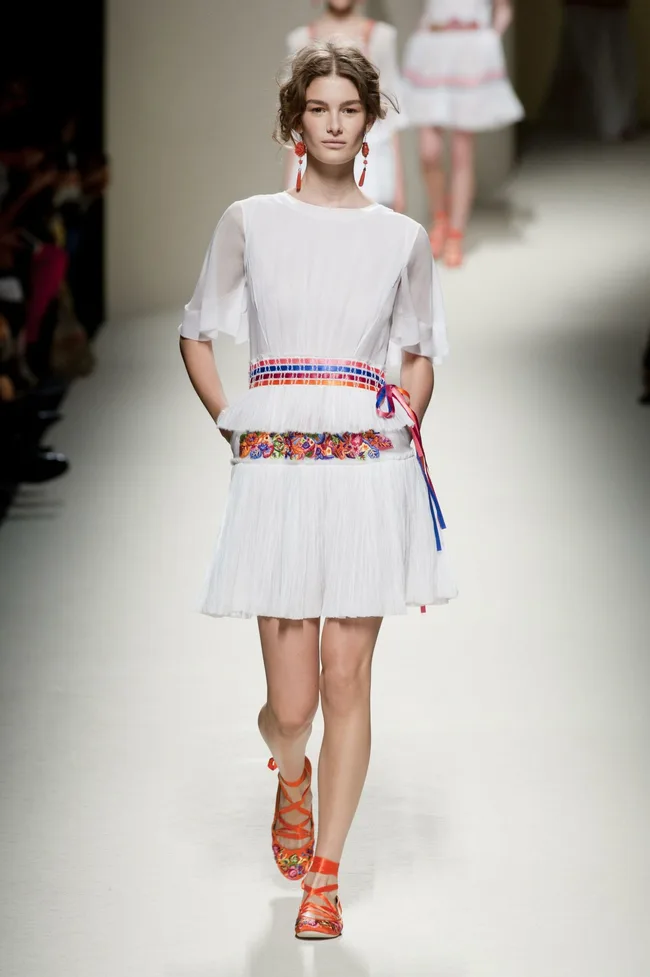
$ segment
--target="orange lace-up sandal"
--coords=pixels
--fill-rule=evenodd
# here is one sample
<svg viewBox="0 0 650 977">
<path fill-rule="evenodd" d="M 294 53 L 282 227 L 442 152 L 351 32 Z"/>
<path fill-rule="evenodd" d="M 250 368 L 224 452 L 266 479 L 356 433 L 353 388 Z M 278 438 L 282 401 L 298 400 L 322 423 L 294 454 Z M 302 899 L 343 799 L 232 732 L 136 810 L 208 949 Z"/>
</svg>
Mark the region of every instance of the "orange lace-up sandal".
<svg viewBox="0 0 650 977">
<path fill-rule="evenodd" d="M 294 783 L 285 781 L 279 773 L 274 819 L 272 826 L 272 850 L 277 867 L 285 878 L 292 881 L 303 878 L 309 871 L 314 852 L 314 826 L 313 813 L 305 807 L 305 799 L 311 787 L 312 771 L 309 759 L 305 758 L 305 767 L 302 777 Z M 293 802 L 286 788 L 297 788 L 306 782 L 301 798 Z M 291 823 L 285 819 L 292 811 L 304 815 L 304 819 L 296 823 Z M 284 847 L 280 842 L 280 838 L 293 840 L 304 843 L 294 848 Z M 275 761 L 272 757 L 267 764 L 270 770 L 278 770 Z"/>
<path fill-rule="evenodd" d="M 319 939 L 333 939 L 341 936 L 343 928 L 342 907 L 337 894 L 331 900 L 327 893 L 334 892 L 339 888 L 337 883 L 321 886 L 309 886 L 303 880 L 302 887 L 305 893 L 295 925 L 295 934 L 298 939 L 312 940 Z M 320 857 L 314 857 L 311 864 L 310 873 L 327 876 L 338 876 L 339 863 Z"/>
<path fill-rule="evenodd" d="M 444 249 L 449 231 L 449 222 L 447 213 L 443 211 L 438 211 L 435 216 L 434 222 L 429 234 L 429 239 L 433 256 L 436 260 L 440 258 Z"/>
<path fill-rule="evenodd" d="M 463 245 L 464 233 L 459 230 L 450 229 L 448 235 L 444 248 L 444 262 L 447 268 L 458 268 L 462 266 L 464 260 Z"/>
</svg>

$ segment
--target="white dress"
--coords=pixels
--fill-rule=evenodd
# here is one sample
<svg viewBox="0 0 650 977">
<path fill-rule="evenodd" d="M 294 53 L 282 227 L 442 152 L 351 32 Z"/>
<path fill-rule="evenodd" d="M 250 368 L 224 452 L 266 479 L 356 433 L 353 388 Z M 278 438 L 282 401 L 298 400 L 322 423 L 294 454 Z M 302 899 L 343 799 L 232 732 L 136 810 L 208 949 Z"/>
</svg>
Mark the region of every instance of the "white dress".
<svg viewBox="0 0 650 977">
<path fill-rule="evenodd" d="M 444 546 L 437 544 L 426 482 L 408 436 L 409 418 L 399 405 L 393 418 L 377 416 L 375 391 L 353 387 L 286 383 L 255 387 L 218 417 L 219 428 L 233 432 L 232 486 L 200 609 L 213 616 L 302 618 L 383 616 L 406 613 L 407 607 L 443 603 L 457 595 Z M 271 358 L 303 357 L 360 362 L 382 370 L 392 349 L 394 362 L 403 349 L 434 359 L 444 356 L 447 346 L 441 297 L 426 231 L 414 221 L 377 204 L 360 209 L 335 209 L 306 204 L 284 192 L 247 198 L 228 207 L 214 234 L 194 293 L 179 330 L 183 337 L 210 341 L 222 332 L 250 345 L 251 370 Z M 375 439 L 388 439 L 389 450 L 365 451 L 349 458 L 290 457 L 244 451 L 243 443 L 257 432 L 376 432 Z"/>
<path fill-rule="evenodd" d="M 371 22 L 371 28 L 367 39 L 359 39 L 357 45 L 379 70 L 381 91 L 398 104 L 398 113 L 389 104 L 386 119 L 375 122 L 368 136 L 370 152 L 363 191 L 369 198 L 390 207 L 394 205 L 396 188 L 396 168 L 393 138 L 396 132 L 407 127 L 408 121 L 405 115 L 403 85 L 399 70 L 397 52 L 397 33 L 394 27 L 384 22 Z M 315 36 L 310 26 L 301 26 L 287 36 L 287 50 L 290 58 L 314 40 Z M 357 181 L 363 169 L 362 158 L 359 154 L 356 164 Z M 297 168 L 297 159 L 290 180 L 290 185 L 294 187 Z M 341 38 L 342 42 L 353 43 L 349 38 Z"/>
<path fill-rule="evenodd" d="M 501 37 L 492 27 L 492 5 L 490 0 L 427 0 L 420 28 L 407 42 L 404 58 L 404 77 L 406 107 L 411 123 L 418 126 L 432 126 L 469 131 L 485 131 L 509 126 L 523 118 L 524 110 L 512 87 L 508 76 Z"/>
</svg>

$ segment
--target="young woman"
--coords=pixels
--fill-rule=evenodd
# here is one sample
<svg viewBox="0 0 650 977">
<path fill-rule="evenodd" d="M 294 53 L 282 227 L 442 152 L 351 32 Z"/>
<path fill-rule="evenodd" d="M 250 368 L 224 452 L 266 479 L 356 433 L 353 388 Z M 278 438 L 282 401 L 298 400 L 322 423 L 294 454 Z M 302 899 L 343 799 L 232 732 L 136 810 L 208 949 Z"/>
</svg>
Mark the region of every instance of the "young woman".
<svg viewBox="0 0 650 977">
<path fill-rule="evenodd" d="M 258 725 L 280 774 L 271 839 L 276 863 L 285 878 L 302 880 L 303 896 L 295 931 L 298 938 L 332 938 L 342 933 L 337 866 L 364 785 L 370 752 L 370 685 L 372 656 L 383 616 L 406 613 L 408 607 L 443 603 L 456 596 L 441 538 L 444 525 L 422 451 L 419 426 L 433 391 L 433 360 L 447 352 L 442 304 L 426 231 L 415 222 L 365 198 L 354 180 L 354 162 L 374 121 L 382 117 L 378 72 L 358 49 L 328 43 L 301 50 L 280 93 L 277 138 L 283 145 L 293 138 L 309 163 L 300 191 L 255 196 L 229 206 L 218 225 L 180 330 L 182 355 L 193 387 L 234 451 L 229 498 L 202 607 L 211 616 L 258 617 L 268 692 Z M 241 401 L 228 407 L 210 347 L 219 332 L 250 343 L 250 389 Z M 305 750 L 319 700 L 324 714 L 324 736 L 319 760 L 320 822 L 315 848 L 312 809 L 312 769 Z M 384 373 L 390 346 L 401 358 L 401 389 L 386 383 Z"/>
<path fill-rule="evenodd" d="M 523 109 L 508 79 L 501 39 L 512 18 L 511 0 L 427 0 L 419 30 L 408 40 L 404 62 L 407 109 L 411 123 L 420 127 L 420 160 L 431 211 L 432 225 L 430 237 L 434 258 L 443 255 L 448 267 L 459 267 L 463 260 L 463 238 L 474 196 L 474 133 L 509 126 L 523 117 Z M 451 174 L 449 195 L 443 165 L 443 130 L 451 131 Z"/>
<path fill-rule="evenodd" d="M 314 40 L 333 40 L 357 46 L 379 70 L 381 89 L 390 96 L 385 118 L 376 120 L 367 140 L 370 153 L 364 192 L 371 199 L 401 212 L 405 210 L 406 202 L 403 163 L 398 131 L 408 125 L 404 113 L 396 111 L 392 101 L 400 109 L 402 101 L 402 83 L 398 66 L 396 29 L 387 23 L 370 19 L 357 12 L 358 0 L 327 0 L 322 16 L 307 26 L 299 27 L 287 36 L 287 49 L 290 57 Z M 297 174 L 295 158 L 291 152 L 287 157 L 285 184 L 290 188 L 295 186 Z M 363 171 L 363 159 L 359 157 L 356 164 L 356 175 L 359 180 Z"/>
</svg>

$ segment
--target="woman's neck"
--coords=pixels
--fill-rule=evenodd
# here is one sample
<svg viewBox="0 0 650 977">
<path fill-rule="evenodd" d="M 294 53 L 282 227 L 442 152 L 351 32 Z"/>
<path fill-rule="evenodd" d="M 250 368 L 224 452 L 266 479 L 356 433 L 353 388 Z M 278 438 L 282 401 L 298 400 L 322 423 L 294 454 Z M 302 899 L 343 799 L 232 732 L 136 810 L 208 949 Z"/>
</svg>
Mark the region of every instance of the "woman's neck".
<svg viewBox="0 0 650 977">
<path fill-rule="evenodd" d="M 368 19 L 351 12 L 340 14 L 327 11 L 314 25 L 316 36 L 322 39 L 338 34 L 354 39 L 363 37 L 367 28 Z"/>
<path fill-rule="evenodd" d="M 351 208 L 367 206 L 372 202 L 363 195 L 356 182 L 354 175 L 354 163 L 351 167 L 343 166 L 323 166 L 313 159 L 309 163 L 303 179 L 299 199 L 303 202 L 331 208 Z"/>
</svg>

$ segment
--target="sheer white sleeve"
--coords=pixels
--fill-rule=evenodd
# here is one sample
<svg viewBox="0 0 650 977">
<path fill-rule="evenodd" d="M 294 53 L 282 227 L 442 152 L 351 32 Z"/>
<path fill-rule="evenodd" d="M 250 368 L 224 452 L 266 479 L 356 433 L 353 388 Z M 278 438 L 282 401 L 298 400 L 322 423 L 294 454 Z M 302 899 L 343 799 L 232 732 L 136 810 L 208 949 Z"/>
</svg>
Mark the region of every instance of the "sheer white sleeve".
<svg viewBox="0 0 650 977">
<path fill-rule="evenodd" d="M 179 332 L 182 337 L 203 341 L 212 341 L 220 333 L 232 336 L 238 344 L 248 340 L 247 294 L 244 262 L 245 238 L 243 206 L 238 202 L 231 205 L 224 213 L 212 237 L 193 296 L 186 306 Z"/>
<path fill-rule="evenodd" d="M 448 352 L 444 307 L 438 275 L 433 261 L 429 239 L 425 229 L 419 226 L 409 259 L 401 274 L 394 303 L 390 338 L 391 344 L 390 361 L 394 363 L 403 350 L 416 355 L 424 356 L 437 363 L 441 362 Z"/>
</svg>

